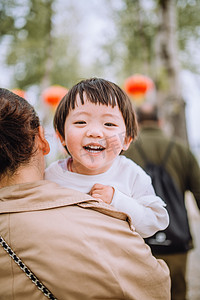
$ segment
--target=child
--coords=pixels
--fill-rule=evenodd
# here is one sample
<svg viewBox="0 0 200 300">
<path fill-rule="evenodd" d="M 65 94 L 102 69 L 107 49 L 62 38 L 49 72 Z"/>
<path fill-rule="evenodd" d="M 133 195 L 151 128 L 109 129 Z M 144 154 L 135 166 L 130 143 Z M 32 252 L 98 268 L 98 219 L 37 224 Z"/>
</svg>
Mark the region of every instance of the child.
<svg viewBox="0 0 200 300">
<path fill-rule="evenodd" d="M 124 156 L 119 155 L 122 150 L 127 150 L 132 140 L 134 140 L 137 134 L 137 123 L 135 114 L 129 98 L 117 85 L 104 79 L 92 78 L 93 79 L 84 80 L 75 85 L 64 97 L 59 104 L 54 117 L 54 127 L 63 145 L 70 155 L 68 158 L 54 162 L 46 170 L 45 179 L 54 181 L 63 186 L 81 191 L 112 205 L 117 209 L 130 215 L 134 226 L 137 232 L 144 238 L 151 236 L 157 231 L 165 229 L 169 223 L 169 217 L 164 203 L 160 198 L 156 196 L 149 176 L 136 164 Z"/>
</svg>

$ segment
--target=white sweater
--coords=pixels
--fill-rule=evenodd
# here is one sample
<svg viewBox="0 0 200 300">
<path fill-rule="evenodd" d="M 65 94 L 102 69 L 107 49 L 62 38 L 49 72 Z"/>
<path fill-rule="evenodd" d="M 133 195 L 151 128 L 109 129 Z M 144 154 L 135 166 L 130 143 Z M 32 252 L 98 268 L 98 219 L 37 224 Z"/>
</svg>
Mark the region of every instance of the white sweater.
<svg viewBox="0 0 200 300">
<path fill-rule="evenodd" d="M 52 163 L 45 171 L 45 179 L 53 181 L 62 186 L 80 191 L 84 193 L 89 193 L 94 184 L 98 183 L 114 187 L 115 191 L 111 205 L 115 207 L 118 210 L 127 213 L 132 219 L 133 224 L 137 232 L 144 238 L 151 236 L 158 231 L 166 228 L 169 223 L 169 217 L 166 209 L 165 208 L 165 203 L 157 196 L 156 196 L 151 182 L 151 178 L 147 175 L 145 171 L 131 160 L 123 156 L 118 156 L 109 170 L 101 174 L 95 175 L 86 175 L 75 173 L 68 171 L 66 167 L 68 158 L 64 160 L 60 160 Z"/>
</svg>

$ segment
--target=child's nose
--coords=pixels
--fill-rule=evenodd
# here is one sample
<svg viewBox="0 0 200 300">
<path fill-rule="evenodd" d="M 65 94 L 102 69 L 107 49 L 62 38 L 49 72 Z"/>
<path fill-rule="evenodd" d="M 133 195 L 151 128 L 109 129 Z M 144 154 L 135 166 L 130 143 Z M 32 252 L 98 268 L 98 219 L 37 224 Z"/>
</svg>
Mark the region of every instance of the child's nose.
<svg viewBox="0 0 200 300">
<path fill-rule="evenodd" d="M 103 130 L 96 124 L 94 124 L 90 126 L 87 131 L 87 136 L 92 137 L 98 137 L 102 138 L 103 136 Z"/>
</svg>

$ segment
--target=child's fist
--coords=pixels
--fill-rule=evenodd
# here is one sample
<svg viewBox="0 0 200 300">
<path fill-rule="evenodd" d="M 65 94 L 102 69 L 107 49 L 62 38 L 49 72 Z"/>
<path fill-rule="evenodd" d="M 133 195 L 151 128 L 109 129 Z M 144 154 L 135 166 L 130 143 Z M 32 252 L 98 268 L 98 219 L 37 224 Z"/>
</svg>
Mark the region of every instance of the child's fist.
<svg viewBox="0 0 200 300">
<path fill-rule="evenodd" d="M 109 204 L 111 203 L 113 198 L 114 192 L 115 191 L 113 187 L 111 186 L 99 184 L 97 183 L 96 185 L 95 183 L 90 191 L 90 195 L 95 198 L 99 198 L 105 202 L 105 203 Z"/>
</svg>

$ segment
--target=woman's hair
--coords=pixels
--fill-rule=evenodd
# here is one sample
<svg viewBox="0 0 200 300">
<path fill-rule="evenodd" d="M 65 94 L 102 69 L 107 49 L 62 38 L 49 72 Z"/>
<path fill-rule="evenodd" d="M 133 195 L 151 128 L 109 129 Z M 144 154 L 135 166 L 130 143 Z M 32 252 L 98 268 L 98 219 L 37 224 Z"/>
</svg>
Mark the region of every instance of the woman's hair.
<svg viewBox="0 0 200 300">
<path fill-rule="evenodd" d="M 0 88 L 0 178 L 8 174 L 13 175 L 22 164 L 28 163 L 34 152 L 35 138 L 39 131 L 39 119 L 33 107 L 23 98 L 17 95 L 6 89 Z"/>
<path fill-rule="evenodd" d="M 90 78 L 92 79 L 83 80 L 77 84 L 72 87 L 68 92 L 62 99 L 59 104 L 55 113 L 54 120 L 54 127 L 60 134 L 65 139 L 64 126 L 65 122 L 70 110 L 74 110 L 77 103 L 77 95 L 79 95 L 82 104 L 84 104 L 84 95 L 86 96 L 87 100 L 95 104 L 111 105 L 113 107 L 117 105 L 122 114 L 125 123 L 126 129 L 126 136 L 134 139 L 137 135 L 138 130 L 138 126 L 135 112 L 129 98 L 126 94 L 120 87 L 113 83 L 109 81 L 99 78 Z"/>
</svg>

